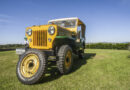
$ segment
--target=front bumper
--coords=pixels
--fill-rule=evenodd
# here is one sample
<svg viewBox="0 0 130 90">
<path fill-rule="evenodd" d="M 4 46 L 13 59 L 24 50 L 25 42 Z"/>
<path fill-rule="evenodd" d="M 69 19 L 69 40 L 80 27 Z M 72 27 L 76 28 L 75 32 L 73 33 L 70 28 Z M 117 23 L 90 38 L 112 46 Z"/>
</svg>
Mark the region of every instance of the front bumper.
<svg viewBox="0 0 130 90">
<path fill-rule="evenodd" d="M 16 54 L 20 55 L 24 53 L 25 51 L 25 49 L 23 48 L 20 48 L 16 49 Z"/>
<path fill-rule="evenodd" d="M 43 52 L 48 56 L 54 56 L 55 55 L 53 50 L 40 50 Z M 24 51 L 28 51 L 24 49 L 26 48 L 17 48 L 16 50 L 16 54 L 21 55 L 24 53 L 26 52 Z"/>
</svg>

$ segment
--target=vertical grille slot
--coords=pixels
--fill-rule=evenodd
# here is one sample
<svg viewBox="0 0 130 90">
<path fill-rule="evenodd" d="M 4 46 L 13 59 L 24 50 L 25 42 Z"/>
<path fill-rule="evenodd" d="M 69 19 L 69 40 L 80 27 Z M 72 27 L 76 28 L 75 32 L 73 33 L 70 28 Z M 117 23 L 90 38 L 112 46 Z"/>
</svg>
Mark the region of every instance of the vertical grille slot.
<svg viewBox="0 0 130 90">
<path fill-rule="evenodd" d="M 37 46 L 42 47 L 43 46 L 47 46 L 47 31 L 41 30 L 36 30 L 38 31 L 33 31 L 33 46 Z"/>
</svg>

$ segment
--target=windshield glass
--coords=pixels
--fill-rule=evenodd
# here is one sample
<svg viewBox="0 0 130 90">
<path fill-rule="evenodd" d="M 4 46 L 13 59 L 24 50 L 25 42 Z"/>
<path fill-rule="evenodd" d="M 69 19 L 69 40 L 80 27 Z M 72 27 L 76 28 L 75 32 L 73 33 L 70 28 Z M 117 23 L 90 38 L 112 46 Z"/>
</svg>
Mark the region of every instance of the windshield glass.
<svg viewBox="0 0 130 90">
<path fill-rule="evenodd" d="M 65 20 L 61 21 L 53 21 L 48 23 L 51 24 L 55 24 L 62 27 L 69 28 L 74 28 L 76 25 L 76 20 Z"/>
</svg>

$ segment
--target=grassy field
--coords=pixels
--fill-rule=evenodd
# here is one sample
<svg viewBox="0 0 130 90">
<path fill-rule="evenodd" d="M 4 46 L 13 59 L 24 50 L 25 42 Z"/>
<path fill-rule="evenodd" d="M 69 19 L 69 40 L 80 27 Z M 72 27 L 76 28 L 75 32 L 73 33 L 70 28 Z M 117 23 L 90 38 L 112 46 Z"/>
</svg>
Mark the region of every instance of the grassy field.
<svg viewBox="0 0 130 90">
<path fill-rule="evenodd" d="M 16 64 L 18 60 L 18 56 L 15 53 L 15 51 L 6 51 L 0 52 L 0 90 L 8 89 L 13 90 L 130 90 L 130 58 L 128 58 L 128 56 L 130 53 L 129 51 L 123 50 L 115 50 L 93 49 L 89 49 L 85 51 L 85 58 L 82 60 L 78 60 L 77 56 L 75 56 L 75 60 L 73 69 L 71 73 L 67 75 L 60 75 L 58 71 L 52 62 L 49 66 L 48 71 L 48 72 L 46 75 L 45 79 L 41 82 L 35 85 L 24 85 L 19 82 L 16 76 Z"/>
</svg>

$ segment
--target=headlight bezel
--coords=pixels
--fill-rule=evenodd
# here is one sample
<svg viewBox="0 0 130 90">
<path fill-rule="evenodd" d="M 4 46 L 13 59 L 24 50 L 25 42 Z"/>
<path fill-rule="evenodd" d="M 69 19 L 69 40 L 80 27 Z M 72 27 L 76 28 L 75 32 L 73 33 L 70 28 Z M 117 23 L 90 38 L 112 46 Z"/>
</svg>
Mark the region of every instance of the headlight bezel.
<svg viewBox="0 0 130 90">
<path fill-rule="evenodd" d="M 32 29 L 28 29 L 26 32 L 27 35 L 30 36 L 32 35 Z"/>
<path fill-rule="evenodd" d="M 48 29 L 48 33 L 51 35 L 54 35 L 55 33 L 55 27 L 54 26 L 50 26 Z"/>
</svg>

